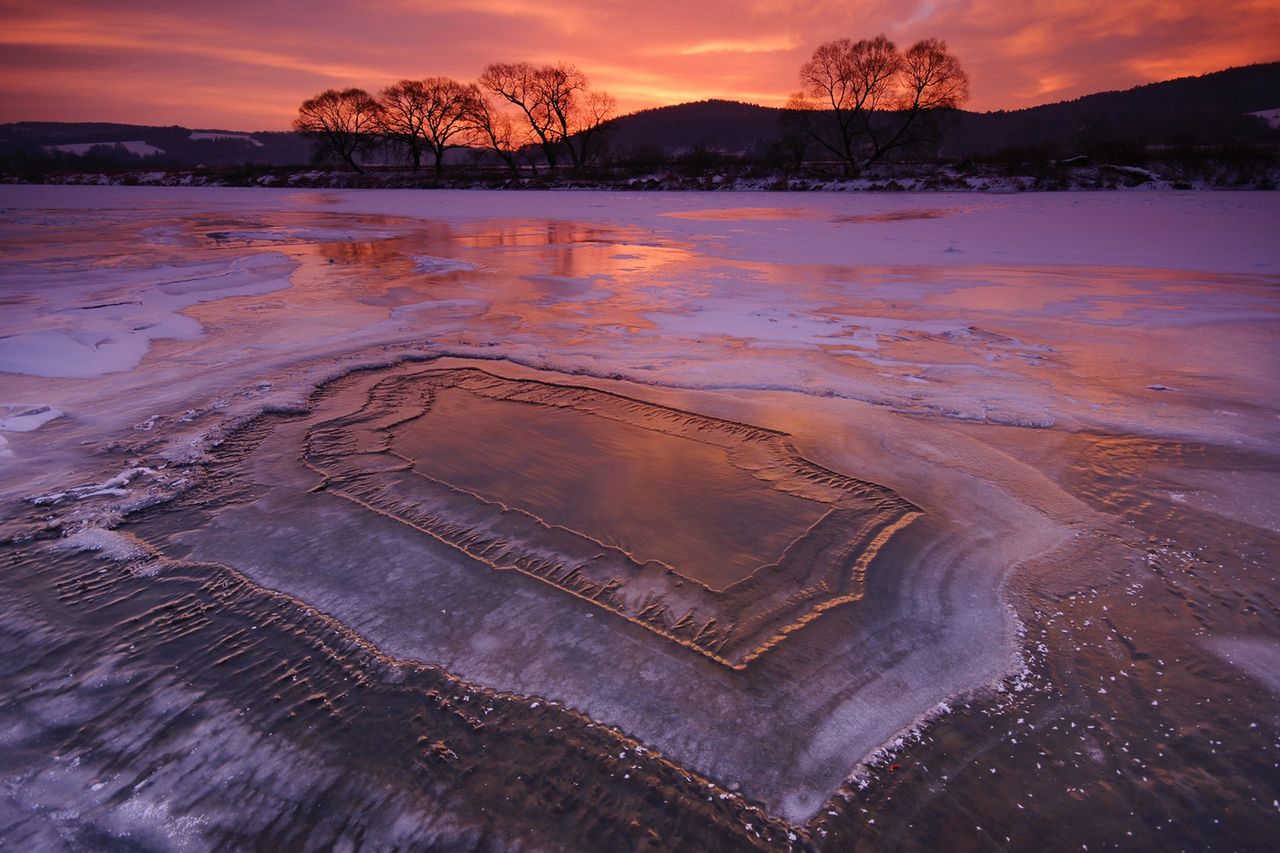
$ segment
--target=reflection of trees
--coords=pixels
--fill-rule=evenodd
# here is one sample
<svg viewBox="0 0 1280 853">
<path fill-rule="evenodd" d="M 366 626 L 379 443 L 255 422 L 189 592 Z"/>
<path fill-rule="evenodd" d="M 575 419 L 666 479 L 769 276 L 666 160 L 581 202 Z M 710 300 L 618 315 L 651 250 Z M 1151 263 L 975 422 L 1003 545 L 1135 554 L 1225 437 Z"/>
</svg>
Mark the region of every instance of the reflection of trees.
<svg viewBox="0 0 1280 853">
<path fill-rule="evenodd" d="M 531 223 L 517 223 L 493 224 L 482 233 L 469 235 L 462 238 L 467 244 L 480 248 L 497 248 L 511 246 L 533 246 L 575 244 L 596 239 L 601 232 L 595 229 L 586 229 L 574 223 L 550 220 L 539 227 Z"/>
<path fill-rule="evenodd" d="M 414 252 L 425 252 L 431 254 L 448 254 L 448 247 L 459 243 L 450 224 L 439 222 L 425 222 L 404 237 L 382 238 L 337 242 L 320 244 L 320 252 L 326 257 L 342 263 L 399 261 L 404 259 L 406 250 Z"/>
<path fill-rule="evenodd" d="M 375 259 L 379 256 L 386 257 L 390 254 L 389 248 L 384 245 L 385 241 L 355 241 L 325 244 L 321 247 L 321 253 L 339 263 L 346 263 L 367 262 Z"/>
</svg>

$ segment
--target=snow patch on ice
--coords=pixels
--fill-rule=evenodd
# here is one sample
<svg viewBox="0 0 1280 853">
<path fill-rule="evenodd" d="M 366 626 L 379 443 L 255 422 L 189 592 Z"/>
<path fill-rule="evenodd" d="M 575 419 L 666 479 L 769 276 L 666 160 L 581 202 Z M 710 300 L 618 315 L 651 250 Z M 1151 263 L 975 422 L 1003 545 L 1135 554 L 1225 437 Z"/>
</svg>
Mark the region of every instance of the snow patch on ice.
<svg viewBox="0 0 1280 853">
<path fill-rule="evenodd" d="M 188 135 L 190 140 L 197 141 L 237 140 L 258 148 L 263 147 L 263 143 L 247 134 L 223 132 L 193 132 Z"/>
<path fill-rule="evenodd" d="M 166 799 L 151 799 L 154 795 L 150 790 L 139 794 L 140 785 L 134 788 L 130 797 L 105 814 L 104 823 L 117 837 L 130 846 L 136 843 L 139 847 L 183 851 L 204 849 L 206 842 L 202 832 L 209 821 L 207 817 L 175 813 Z"/>
<path fill-rule="evenodd" d="M 61 550 L 76 552 L 98 552 L 102 557 L 118 562 L 127 562 L 152 556 L 152 550 L 144 543 L 135 537 L 123 532 L 96 527 L 91 527 L 76 532 L 60 540 L 55 547 Z"/>
<path fill-rule="evenodd" d="M 36 505 L 53 505 L 69 500 L 80 500 L 88 498 L 104 496 L 121 496 L 129 494 L 127 487 L 137 476 L 154 474 L 151 468 L 138 466 L 128 468 L 116 475 L 100 483 L 87 484 L 28 498 L 30 502 Z"/>
<path fill-rule="evenodd" d="M 437 257 L 426 255 L 414 255 L 415 268 L 419 272 L 429 275 L 440 275 L 459 272 L 475 271 L 477 266 L 469 262 L 453 259 Z"/>
<path fill-rule="evenodd" d="M 0 371 L 48 377 L 81 378 L 134 369 L 142 360 L 154 339 L 189 340 L 199 339 L 203 329 L 197 321 L 179 312 L 192 305 L 239 296 L 259 295 L 286 288 L 297 263 L 279 253 L 262 253 L 239 258 L 228 263 L 204 264 L 192 267 L 161 267 L 132 273 L 133 281 L 121 284 L 128 276 L 115 271 L 116 288 L 128 292 L 129 298 L 84 303 L 98 283 L 91 276 L 82 284 L 65 285 L 51 277 L 37 276 L 33 284 L 47 301 L 37 316 L 22 324 L 28 330 L 0 338 Z M 138 289 L 138 279 L 145 283 Z"/>
<path fill-rule="evenodd" d="M 46 423 L 63 415 L 62 411 L 47 405 L 41 404 L 0 403 L 0 431 L 17 432 L 26 432 L 34 430 Z"/>
</svg>

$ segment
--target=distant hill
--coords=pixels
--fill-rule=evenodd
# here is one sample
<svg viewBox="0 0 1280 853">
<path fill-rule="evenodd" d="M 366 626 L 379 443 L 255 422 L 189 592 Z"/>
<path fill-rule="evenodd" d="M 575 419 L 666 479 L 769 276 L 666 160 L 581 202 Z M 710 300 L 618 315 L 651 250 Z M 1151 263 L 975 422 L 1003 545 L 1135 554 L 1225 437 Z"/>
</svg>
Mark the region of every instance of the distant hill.
<svg viewBox="0 0 1280 853">
<path fill-rule="evenodd" d="M 248 133 L 211 129 L 193 130 L 177 126 L 164 127 L 108 123 L 19 122 L 0 126 L 0 158 L 48 158 L 74 168 L 104 168 L 121 165 L 161 168 L 223 167 L 247 164 L 283 166 L 303 165 L 310 162 L 312 147 L 309 141 L 292 132 L 262 132 Z"/>
<path fill-rule="evenodd" d="M 1007 152 L 1035 150 L 1043 156 L 1068 157 L 1160 145 L 1209 145 L 1233 143 L 1280 143 L 1280 61 L 1237 68 L 1019 110 L 979 113 L 955 110 L 944 117 L 946 131 L 933 154 L 948 159 L 995 156 Z M 0 126 L 0 167 L 16 171 L 103 170 L 126 168 L 187 169 L 196 167 L 303 166 L 313 161 L 311 141 L 291 132 L 243 132 L 105 123 L 19 122 Z M 779 109 L 723 100 L 710 100 L 640 111 L 612 120 L 607 134 L 608 156 L 639 164 L 703 152 L 765 158 L 778 133 Z"/>
<path fill-rule="evenodd" d="M 1127 90 L 1094 94 L 1068 101 L 1019 110 L 982 113 L 961 113 L 947 133 L 939 153 L 944 156 L 959 157 L 994 153 L 1003 149 L 1038 146 L 1056 148 L 1064 155 L 1083 153 L 1090 145 L 1105 145 L 1109 142 L 1148 145 L 1197 144 L 1274 141 L 1279 138 L 1265 120 L 1249 114 L 1280 108 L 1280 62 L 1270 62 L 1151 84 Z"/>
<path fill-rule="evenodd" d="M 665 157 L 702 149 L 747 153 L 772 141 L 778 134 L 779 109 L 726 100 L 708 100 L 645 110 L 620 117 L 610 122 L 609 147 L 612 152 L 633 157 L 655 156 Z"/>
<path fill-rule="evenodd" d="M 1264 117 L 1249 114 L 1280 109 L 1280 61 L 1151 84 L 1123 91 L 1101 93 L 1066 101 L 1019 110 L 980 113 L 956 110 L 950 117 L 937 154 L 951 158 L 992 155 L 1007 149 L 1049 147 L 1064 157 L 1085 152 L 1087 148 L 1110 144 L 1209 144 L 1229 142 L 1274 141 L 1279 137 Z M 730 153 L 757 154 L 776 137 L 780 110 L 718 99 L 641 111 L 613 120 L 609 148 L 616 156 L 673 156 L 707 147 Z"/>
</svg>

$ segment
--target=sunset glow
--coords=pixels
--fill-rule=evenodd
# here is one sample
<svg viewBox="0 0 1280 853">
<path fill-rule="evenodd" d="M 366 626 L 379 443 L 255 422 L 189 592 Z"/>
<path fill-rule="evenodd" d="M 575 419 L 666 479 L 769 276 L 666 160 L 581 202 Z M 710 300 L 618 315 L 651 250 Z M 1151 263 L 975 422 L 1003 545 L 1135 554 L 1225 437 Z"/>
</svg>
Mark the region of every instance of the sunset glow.
<svg viewBox="0 0 1280 853">
<path fill-rule="evenodd" d="M 973 110 L 1010 109 L 1280 57 L 1280 1 L 1228 0 L 1211 6 L 1186 0 L 1129 0 L 1105 6 L 1080 0 L 1008 4 L 995 0 L 855 0 L 848 2 L 773 0 L 701 3 L 478 0 L 371 0 L 361 5 L 327 2 L 300 4 L 158 2 L 141 0 L 120 8 L 77 0 L 37 3 L 0 1 L 0 120 L 97 120 L 254 130 L 286 129 L 301 100 L 327 87 L 357 85 L 374 91 L 401 78 L 443 75 L 472 80 L 489 61 L 573 62 L 618 99 L 620 111 L 719 97 L 779 106 L 797 86 L 796 71 L 818 43 L 835 37 L 870 37 L 882 32 L 903 44 L 929 35 L 946 40 L 972 77 Z"/>
</svg>

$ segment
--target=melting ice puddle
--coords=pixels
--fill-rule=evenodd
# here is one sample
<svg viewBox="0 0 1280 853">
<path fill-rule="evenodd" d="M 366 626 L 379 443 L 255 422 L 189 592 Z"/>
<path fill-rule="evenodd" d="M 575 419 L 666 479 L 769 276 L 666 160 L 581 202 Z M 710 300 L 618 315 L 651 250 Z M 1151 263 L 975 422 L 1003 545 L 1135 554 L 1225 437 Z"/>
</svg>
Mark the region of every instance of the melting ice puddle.
<svg viewBox="0 0 1280 853">
<path fill-rule="evenodd" d="M 820 467 L 798 455 L 785 433 L 680 410 L 583 387 L 507 378 L 473 368 L 394 373 L 371 387 L 360 410 L 320 422 L 308 431 L 303 460 L 325 478 L 325 490 L 415 529 L 471 557 L 477 570 L 516 571 L 583 599 L 728 666 L 741 669 L 818 613 L 862 597 L 866 568 L 889 539 L 921 513 L 887 488 Z"/>
<path fill-rule="evenodd" d="M 564 526 L 626 551 L 639 561 L 659 560 L 716 590 L 729 586 L 779 558 L 788 545 L 822 517 L 828 506 L 782 492 L 731 464 L 723 448 L 572 410 L 481 397 L 458 389 L 441 391 L 428 414 L 406 426 L 393 443 L 394 450 L 415 460 L 417 470 L 506 505 L 520 508 L 552 524 Z"/>
</svg>

